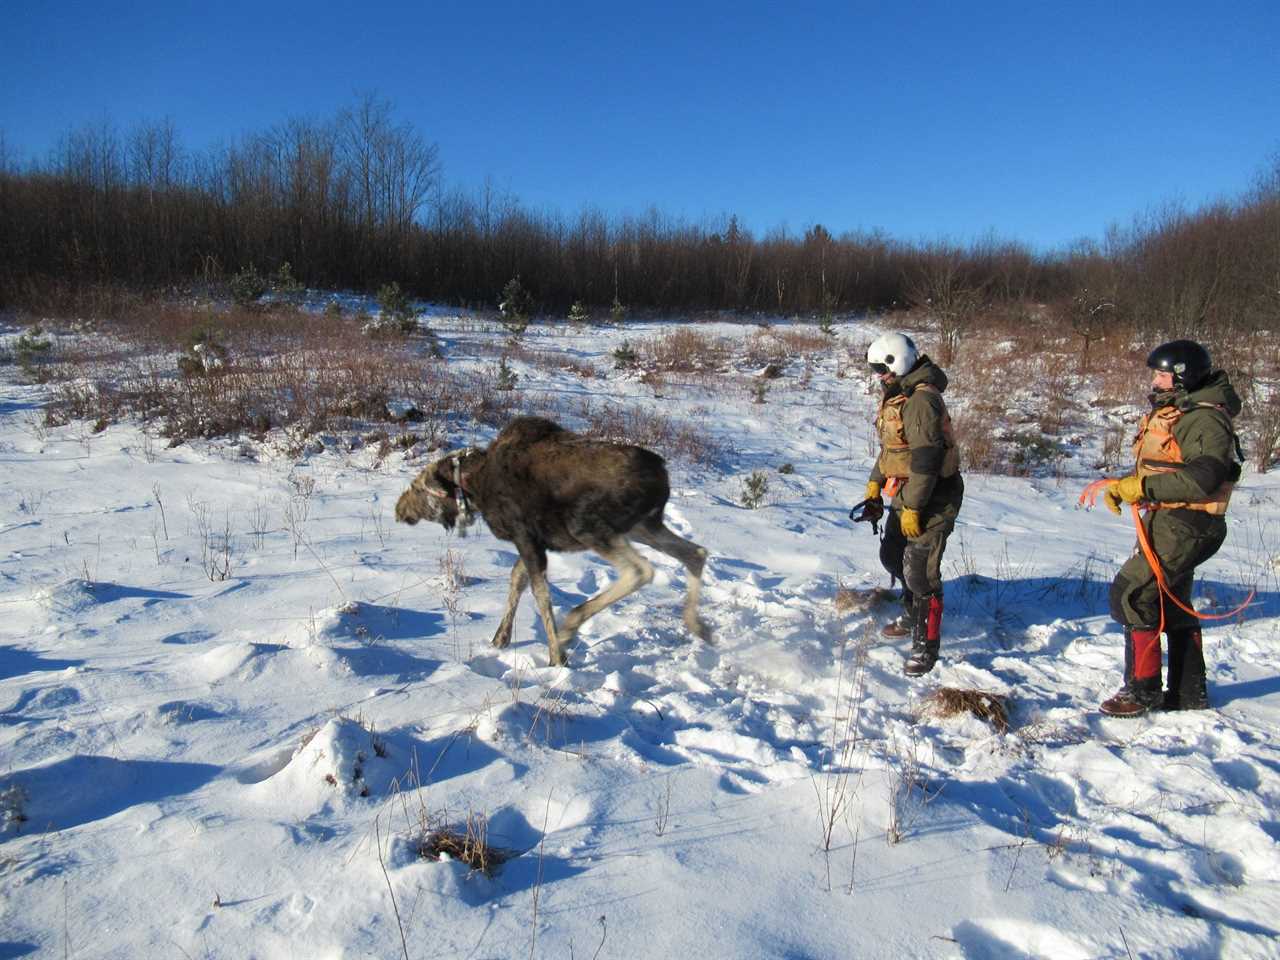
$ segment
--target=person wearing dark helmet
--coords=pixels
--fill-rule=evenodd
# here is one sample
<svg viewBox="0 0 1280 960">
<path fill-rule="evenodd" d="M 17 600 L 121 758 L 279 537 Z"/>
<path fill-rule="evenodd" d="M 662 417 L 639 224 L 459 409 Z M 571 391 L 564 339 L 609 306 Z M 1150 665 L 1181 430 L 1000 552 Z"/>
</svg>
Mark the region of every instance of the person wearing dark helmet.
<svg viewBox="0 0 1280 960">
<path fill-rule="evenodd" d="M 1176 340 L 1157 347 L 1146 360 L 1152 371 L 1151 411 L 1143 417 L 1134 441 L 1135 473 L 1108 484 L 1103 497 L 1109 509 L 1120 515 L 1122 502 L 1145 504 L 1144 529 L 1176 604 L 1163 595 L 1150 562 L 1139 548 L 1121 568 L 1110 590 L 1111 615 L 1125 628 L 1124 684 L 1100 706 L 1102 714 L 1133 718 L 1159 706 L 1168 709 L 1205 709 L 1209 704 L 1199 619 L 1179 606 L 1190 608 L 1194 570 L 1218 552 L 1226 536 L 1225 512 L 1243 460 L 1233 422 L 1243 405 L 1224 372 L 1214 369 L 1207 349 L 1192 340 Z M 1168 642 L 1168 686 L 1162 695 L 1160 630 L 1162 623 Z"/>
<path fill-rule="evenodd" d="M 882 447 L 866 486 L 867 502 L 882 510 L 884 494 L 895 498 L 880 546 L 880 559 L 885 568 L 903 583 L 903 614 L 880 630 L 883 637 L 894 639 L 910 636 L 913 642 L 903 670 L 910 677 L 931 672 L 939 656 L 943 607 L 941 562 L 947 539 L 953 529 L 963 498 L 964 487 L 959 468 L 959 455 L 943 396 L 949 378 L 902 333 L 890 333 L 877 338 L 868 348 L 867 361 L 884 386 L 876 425 Z"/>
</svg>

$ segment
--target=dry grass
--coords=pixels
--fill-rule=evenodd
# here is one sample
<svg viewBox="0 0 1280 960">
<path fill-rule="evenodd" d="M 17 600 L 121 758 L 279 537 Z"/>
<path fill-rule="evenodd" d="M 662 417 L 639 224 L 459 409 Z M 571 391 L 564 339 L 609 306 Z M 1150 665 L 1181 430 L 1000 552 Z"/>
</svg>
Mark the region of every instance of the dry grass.
<svg viewBox="0 0 1280 960">
<path fill-rule="evenodd" d="M 721 443 L 703 426 L 692 420 L 678 420 L 640 406 L 626 406 L 606 401 L 597 402 L 585 397 L 574 402 L 568 411 L 578 425 L 576 429 L 588 436 L 647 447 L 667 457 L 710 466 L 723 459 L 724 451 Z M 699 411 L 695 407 L 690 416 L 697 417 Z"/>
<path fill-rule="evenodd" d="M 469 812 L 463 822 L 455 825 L 428 822 L 423 824 L 420 836 L 415 845 L 417 853 L 421 858 L 433 861 L 452 860 L 462 862 L 475 871 L 491 876 L 498 867 L 512 856 L 514 852 L 488 844 L 487 836 L 488 822 L 482 814 Z"/>
<path fill-rule="evenodd" d="M 1002 695 L 977 690 L 942 687 L 930 694 L 925 700 L 920 715 L 946 718 L 968 713 L 990 724 L 998 733 L 1006 733 L 1009 728 L 1007 698 Z"/>
<path fill-rule="evenodd" d="M 896 595 L 891 591 L 881 587 L 866 589 L 847 588 L 841 585 L 834 595 L 832 603 L 837 614 L 865 613 L 894 601 Z"/>
<path fill-rule="evenodd" d="M 724 368 L 733 353 L 729 341 L 686 327 L 680 327 L 660 336 L 639 341 L 637 348 L 640 366 L 646 369 L 668 372 L 698 373 L 703 372 L 717 372 Z"/>
</svg>

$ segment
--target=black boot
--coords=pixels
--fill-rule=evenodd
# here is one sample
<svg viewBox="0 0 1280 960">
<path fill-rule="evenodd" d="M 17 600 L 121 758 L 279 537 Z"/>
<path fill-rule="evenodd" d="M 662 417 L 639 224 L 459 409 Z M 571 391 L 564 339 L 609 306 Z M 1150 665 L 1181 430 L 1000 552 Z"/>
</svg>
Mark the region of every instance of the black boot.
<svg viewBox="0 0 1280 960">
<path fill-rule="evenodd" d="M 1208 708 L 1206 673 L 1202 647 L 1202 635 L 1199 627 L 1186 627 L 1167 631 L 1168 649 L 1168 682 L 1163 698 L 1163 709 L 1168 710 L 1199 710 Z"/>
<path fill-rule="evenodd" d="M 1103 702 L 1099 708 L 1102 713 L 1109 716 L 1129 718 L 1140 716 L 1161 705 L 1162 701 L 1159 648 L 1159 631 L 1125 627 L 1125 683 L 1114 695 Z M 1139 672 L 1144 676 L 1134 676 Z"/>
<path fill-rule="evenodd" d="M 913 639 L 912 650 L 904 665 L 904 673 L 908 676 L 915 677 L 929 673 L 937 662 L 940 645 L 940 631 L 942 619 L 943 605 L 941 595 L 917 598 L 915 605 L 915 616 L 912 635 Z"/>
</svg>

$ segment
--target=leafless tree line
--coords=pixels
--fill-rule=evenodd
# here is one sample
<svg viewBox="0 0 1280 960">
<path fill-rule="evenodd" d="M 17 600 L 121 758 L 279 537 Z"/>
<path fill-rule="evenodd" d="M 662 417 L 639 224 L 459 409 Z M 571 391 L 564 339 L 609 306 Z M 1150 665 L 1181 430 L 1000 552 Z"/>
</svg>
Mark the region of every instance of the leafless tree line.
<svg viewBox="0 0 1280 960">
<path fill-rule="evenodd" d="M 573 217 L 532 210 L 488 184 L 473 192 L 445 186 L 438 148 L 408 124 L 397 122 L 389 103 L 369 94 L 326 121 L 294 119 L 205 153 L 187 150 L 172 120 L 143 124 L 122 135 L 108 121 L 71 131 L 45 161 L 20 163 L 0 136 L 0 303 L 28 307 L 49 291 L 108 285 L 143 291 L 221 280 L 250 265 L 269 273 L 288 261 L 296 278 L 311 286 L 370 290 L 393 279 L 416 296 L 469 305 L 493 305 L 507 280 L 518 275 L 544 311 L 559 312 L 575 301 L 606 308 L 616 300 L 629 308 L 813 314 L 917 307 L 936 323 L 944 354 L 997 304 L 1056 303 L 1087 345 L 1101 329 L 1116 323 L 1141 330 L 1274 329 L 1280 316 L 1280 156 L 1244 196 L 1193 211 L 1172 206 L 1145 214 L 1097 241 L 1045 255 L 992 235 L 967 243 L 906 243 L 874 231 L 835 236 L 818 224 L 797 235 L 780 228 L 756 237 L 733 216 L 695 225 L 657 210 L 615 218 L 589 207 Z"/>
</svg>

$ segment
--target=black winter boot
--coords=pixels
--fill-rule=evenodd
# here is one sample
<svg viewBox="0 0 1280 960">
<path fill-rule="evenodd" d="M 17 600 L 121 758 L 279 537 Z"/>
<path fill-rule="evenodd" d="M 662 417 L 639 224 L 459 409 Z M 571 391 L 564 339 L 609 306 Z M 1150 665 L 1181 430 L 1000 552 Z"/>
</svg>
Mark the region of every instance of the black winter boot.
<svg viewBox="0 0 1280 960">
<path fill-rule="evenodd" d="M 1187 627 L 1168 631 L 1168 682 L 1163 698 L 1163 710 L 1200 710 L 1209 708 L 1207 692 L 1206 671 L 1203 656 L 1201 631 L 1199 627 Z"/>
<path fill-rule="evenodd" d="M 937 662 L 940 645 L 940 631 L 942 619 L 943 605 L 941 596 L 928 597 L 918 597 L 915 604 L 915 616 L 912 635 L 913 639 L 912 650 L 904 665 L 904 673 L 908 676 L 915 677 L 929 673 Z"/>
</svg>

